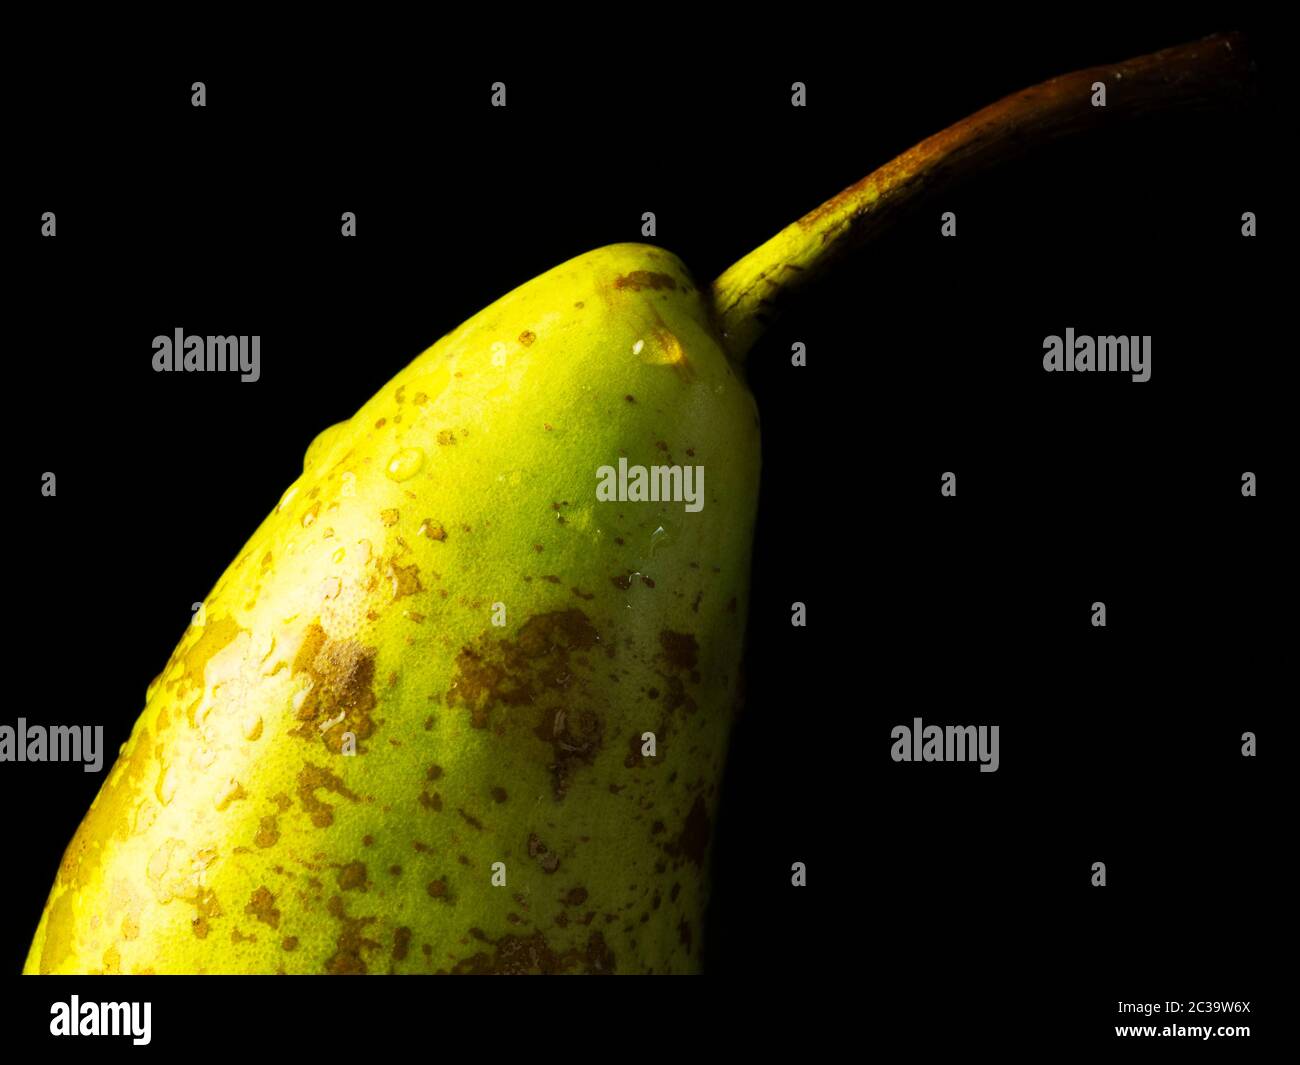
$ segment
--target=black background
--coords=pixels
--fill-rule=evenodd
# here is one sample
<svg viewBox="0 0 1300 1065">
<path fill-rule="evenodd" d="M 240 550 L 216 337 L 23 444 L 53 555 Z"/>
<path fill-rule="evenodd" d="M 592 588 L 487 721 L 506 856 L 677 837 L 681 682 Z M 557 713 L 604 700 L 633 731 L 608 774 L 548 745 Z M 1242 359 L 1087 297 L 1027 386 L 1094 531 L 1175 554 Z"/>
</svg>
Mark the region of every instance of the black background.
<svg viewBox="0 0 1300 1065">
<path fill-rule="evenodd" d="M 743 1024 L 809 1024 L 796 1002 L 830 1003 L 866 1044 L 951 1037 L 976 1046 L 1113 1045 L 1116 1000 L 1253 999 L 1252 1017 L 1181 1019 L 1253 1025 L 1232 1051 L 1259 1049 L 1278 1016 L 1263 981 L 1277 916 L 1284 619 L 1281 452 L 1292 344 L 1283 340 L 1276 47 L 1268 28 L 1204 18 L 1136 25 L 1075 21 L 808 43 L 802 36 L 697 56 L 634 37 L 604 51 L 437 47 L 435 61 L 369 52 L 342 65 L 317 52 L 113 66 L 88 84 L 57 64 L 30 75 L 16 101 L 19 186 L 10 221 L 18 343 L 10 360 L 11 519 L 7 531 L 14 717 L 105 725 L 109 751 L 126 739 L 146 691 L 204 595 L 296 474 L 314 433 L 346 417 L 421 350 L 499 295 L 565 259 L 605 243 L 640 240 L 641 212 L 657 213 L 658 238 L 706 281 L 768 235 L 912 144 L 996 97 L 1057 73 L 1132 56 L 1222 29 L 1252 28 L 1263 94 L 1251 105 L 1109 129 L 1044 148 L 929 202 L 788 314 L 750 355 L 749 374 L 763 418 L 764 466 L 749 626 L 749 702 L 735 736 L 715 839 L 715 893 L 704 950 L 709 973 L 782 1003 Z M 3 967 L 18 972 L 62 851 L 103 778 L 73 766 L 4 764 L 0 776 L 9 822 Z M 151 338 L 174 330 L 262 335 L 262 380 L 151 372 Z M 912 721 L 1001 725 L 1001 769 L 891 763 L 889 729 Z M 1042 339 L 1065 331 L 1152 335 L 1152 379 L 1042 373 Z M 45 1031 L 49 995 L 25 984 L 32 1012 L 11 1030 Z M 182 1023 L 156 980 L 155 1044 Z M 958 213 L 958 239 L 938 237 L 942 210 Z M 789 107 L 791 81 L 808 82 L 809 107 Z M 489 85 L 507 81 L 509 107 L 489 108 Z M 58 212 L 58 238 L 38 237 L 43 210 Z M 809 604 L 808 629 L 788 625 L 793 600 Z M 809 864 L 809 887 L 788 886 L 793 860 Z M 939 498 L 939 475 L 957 472 L 958 498 Z M 1242 211 L 1258 213 L 1260 237 L 1240 237 Z M 338 236 L 343 210 L 357 212 L 358 238 Z M 1258 474 L 1259 498 L 1240 497 L 1242 471 Z M 1107 862 L 1108 887 L 1089 887 L 1091 862 Z M 59 475 L 55 500 L 35 489 L 44 470 Z M 189 106 L 191 81 L 207 82 L 207 108 Z M 1245 730 L 1260 735 L 1260 757 L 1240 757 Z M 1090 626 L 1092 601 L 1107 602 L 1108 628 Z M 789 366 L 792 342 L 807 344 L 809 366 Z"/>
</svg>

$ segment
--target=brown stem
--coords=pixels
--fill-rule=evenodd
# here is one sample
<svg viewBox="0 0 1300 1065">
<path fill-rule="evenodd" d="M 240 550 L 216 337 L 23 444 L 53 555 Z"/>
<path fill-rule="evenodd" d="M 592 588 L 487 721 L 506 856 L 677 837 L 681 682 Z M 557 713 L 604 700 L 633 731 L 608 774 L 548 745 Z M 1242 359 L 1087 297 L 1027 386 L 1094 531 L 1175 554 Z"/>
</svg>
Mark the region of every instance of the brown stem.
<svg viewBox="0 0 1300 1065">
<path fill-rule="evenodd" d="M 1253 84 L 1254 69 L 1242 34 L 1211 37 L 1114 64 L 1098 66 L 1059 76 L 1001 99 L 916 145 L 796 221 L 723 272 L 711 287 L 727 350 L 741 362 L 780 304 L 790 294 L 812 282 L 845 253 L 857 247 L 926 194 L 1014 156 L 1027 147 L 1116 120 L 1243 96 Z M 1094 83 L 1105 85 L 1106 106 L 1093 106 Z"/>
</svg>

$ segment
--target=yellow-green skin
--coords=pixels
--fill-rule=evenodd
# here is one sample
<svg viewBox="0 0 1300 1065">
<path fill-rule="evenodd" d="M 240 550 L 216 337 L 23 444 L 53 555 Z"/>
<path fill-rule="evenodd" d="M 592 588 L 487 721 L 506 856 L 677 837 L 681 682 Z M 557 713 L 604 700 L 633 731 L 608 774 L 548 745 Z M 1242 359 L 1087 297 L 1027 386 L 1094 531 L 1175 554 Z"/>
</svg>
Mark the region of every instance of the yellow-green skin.
<svg viewBox="0 0 1300 1065">
<path fill-rule="evenodd" d="M 182 973 L 683 972 L 699 967 L 711 826 L 738 689 L 760 457 L 754 399 L 719 344 L 708 304 L 680 261 L 662 250 L 624 243 L 577 257 L 513 291 L 426 350 L 347 422 L 327 430 L 309 447 L 302 473 L 226 572 L 148 693 L 146 707 L 64 857 L 24 968 L 27 973 Z M 627 464 L 704 466 L 705 506 L 694 514 L 680 502 L 598 502 L 597 467 Z"/>
</svg>

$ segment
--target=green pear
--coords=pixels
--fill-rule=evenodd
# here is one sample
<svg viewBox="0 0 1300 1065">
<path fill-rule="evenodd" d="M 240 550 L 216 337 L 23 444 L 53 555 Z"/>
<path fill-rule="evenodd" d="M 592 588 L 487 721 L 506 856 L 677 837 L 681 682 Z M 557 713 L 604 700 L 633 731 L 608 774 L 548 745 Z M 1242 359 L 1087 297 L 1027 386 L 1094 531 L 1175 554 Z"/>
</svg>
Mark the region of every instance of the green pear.
<svg viewBox="0 0 1300 1065">
<path fill-rule="evenodd" d="M 145 708 L 64 857 L 25 963 L 27 973 L 661 973 L 694 971 L 700 965 L 710 846 L 731 722 L 738 703 L 759 470 L 759 422 L 741 363 L 774 307 L 938 176 L 975 166 L 1012 132 L 1076 127 L 1088 116 L 1089 71 L 1074 75 L 1078 92 L 1020 93 L 923 143 L 783 231 L 702 290 L 678 258 L 655 247 L 619 243 L 570 260 L 504 296 L 421 354 L 346 422 L 323 431 L 307 450 L 303 471 L 219 581 L 148 693 Z M 1221 77 L 1221 49 L 1187 46 L 1121 65 L 1149 104 Z"/>
<path fill-rule="evenodd" d="M 660 249 L 626 243 L 583 254 L 518 288 L 427 349 L 344 424 L 327 429 L 308 448 L 303 471 L 221 579 L 152 687 L 143 713 L 65 857 L 26 966 L 40 972 L 674 972 L 697 966 L 710 835 L 740 671 L 760 455 L 755 402 L 715 336 L 708 303 L 680 261 Z"/>
</svg>

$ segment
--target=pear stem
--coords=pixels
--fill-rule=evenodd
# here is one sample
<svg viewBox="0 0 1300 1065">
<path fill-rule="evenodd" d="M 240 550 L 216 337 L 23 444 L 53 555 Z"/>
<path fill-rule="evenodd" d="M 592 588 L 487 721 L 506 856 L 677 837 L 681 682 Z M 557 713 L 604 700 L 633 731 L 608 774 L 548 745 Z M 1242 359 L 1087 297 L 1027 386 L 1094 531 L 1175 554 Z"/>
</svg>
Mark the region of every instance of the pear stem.
<svg viewBox="0 0 1300 1065">
<path fill-rule="evenodd" d="M 821 276 L 846 253 L 865 243 L 927 194 L 1018 154 L 1031 145 L 1104 124 L 1108 120 L 1153 114 L 1183 106 L 1211 103 L 1247 94 L 1252 86 L 1255 68 L 1241 33 L 1215 36 L 1114 64 L 1098 66 L 1059 76 L 1003 98 L 925 140 L 819 206 L 740 259 L 713 282 L 711 295 L 729 356 L 740 364 L 787 298 Z M 1105 84 L 1106 106 L 1093 106 L 1096 82 Z"/>
</svg>

